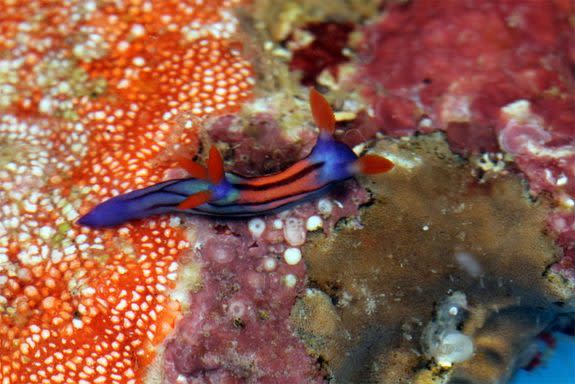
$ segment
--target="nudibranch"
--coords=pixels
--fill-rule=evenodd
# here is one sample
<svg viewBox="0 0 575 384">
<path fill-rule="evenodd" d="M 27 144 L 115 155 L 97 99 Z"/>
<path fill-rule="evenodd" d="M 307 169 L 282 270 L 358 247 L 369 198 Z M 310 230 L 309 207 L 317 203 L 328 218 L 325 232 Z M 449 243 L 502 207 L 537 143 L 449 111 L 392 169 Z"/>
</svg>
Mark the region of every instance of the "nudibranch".
<svg viewBox="0 0 575 384">
<path fill-rule="evenodd" d="M 194 214 L 226 218 L 240 218 L 270 214 L 286 209 L 300 202 L 316 198 L 330 190 L 339 183 L 352 177 L 358 173 L 371 174 L 387 172 L 393 168 L 393 162 L 381 156 L 370 154 L 359 157 L 346 145 L 334 139 L 335 121 L 333 110 L 325 98 L 315 88 L 310 89 L 310 105 L 314 122 L 321 129 L 316 144 L 309 155 L 279 173 L 256 177 L 246 177 L 230 172 L 224 172 L 223 161 L 219 152 L 213 145 L 210 149 L 206 167 L 190 160 L 180 159 L 181 166 L 187 170 L 192 177 L 170 180 L 114 197 L 98 205 L 78 220 L 79 224 L 95 228 L 120 225 L 126 222 L 151 216 L 172 213 Z"/>
</svg>

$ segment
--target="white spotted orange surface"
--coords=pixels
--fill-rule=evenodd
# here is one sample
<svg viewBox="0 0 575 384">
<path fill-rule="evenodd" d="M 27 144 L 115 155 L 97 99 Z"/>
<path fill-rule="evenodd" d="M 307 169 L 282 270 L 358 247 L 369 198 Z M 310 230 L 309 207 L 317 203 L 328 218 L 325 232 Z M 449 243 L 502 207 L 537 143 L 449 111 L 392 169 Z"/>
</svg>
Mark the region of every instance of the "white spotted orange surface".
<svg viewBox="0 0 575 384">
<path fill-rule="evenodd" d="M 159 181 L 170 164 L 158 160 L 174 141 L 173 132 L 180 116 L 203 117 L 218 110 L 233 110 L 249 95 L 251 70 L 246 62 L 228 49 L 228 39 L 236 26 L 229 10 L 238 1 L 128 1 L 121 3 L 106 1 L 74 1 L 54 6 L 44 1 L 0 2 L 0 212 L 0 384 L 33 383 L 140 383 L 147 364 L 154 358 L 156 346 L 172 328 L 180 306 L 167 295 L 176 278 L 178 256 L 189 244 L 180 228 L 171 228 L 169 218 L 156 218 L 110 230 L 96 231 L 76 226 L 73 222 L 93 205 L 113 195 Z M 190 151 L 197 149 L 197 129 L 178 131 Z"/>
</svg>

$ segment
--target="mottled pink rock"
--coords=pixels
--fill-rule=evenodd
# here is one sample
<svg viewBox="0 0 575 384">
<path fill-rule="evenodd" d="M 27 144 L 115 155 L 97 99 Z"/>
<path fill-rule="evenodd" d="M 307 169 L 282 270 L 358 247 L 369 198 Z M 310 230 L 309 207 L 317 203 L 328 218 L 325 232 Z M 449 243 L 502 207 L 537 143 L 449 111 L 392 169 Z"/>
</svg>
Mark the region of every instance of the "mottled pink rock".
<svg viewBox="0 0 575 384">
<path fill-rule="evenodd" d="M 574 79 L 569 67 L 575 60 L 573 31 L 567 19 L 574 6 L 570 1 L 555 1 L 527 2 L 519 0 L 499 1 L 475 1 L 411 2 L 407 5 L 390 6 L 381 22 L 367 28 L 366 42 L 362 56 L 365 61 L 360 77 L 367 85 L 366 94 L 372 101 L 377 120 L 385 132 L 397 135 L 439 129 L 446 131 L 452 144 L 461 150 L 497 150 L 495 137 L 499 108 L 518 99 L 527 99 L 549 111 L 558 110 L 569 112 L 563 93 L 572 93 Z M 572 133 L 575 116 L 573 112 L 553 118 L 552 123 L 557 123 Z"/>
<path fill-rule="evenodd" d="M 390 6 L 381 21 L 368 27 L 362 56 L 365 62 L 358 77 L 366 84 L 365 93 L 375 112 L 375 122 L 383 132 L 398 135 L 444 130 L 452 148 L 463 153 L 504 150 L 514 155 L 519 169 L 525 174 L 534 193 L 548 191 L 559 203 L 561 211 L 550 219 L 550 224 L 558 217 L 573 219 L 574 215 L 575 179 L 575 82 L 573 70 L 575 63 L 575 31 L 568 18 L 575 13 L 575 3 L 568 0 L 540 1 L 498 0 L 457 1 L 450 0 L 440 2 L 418 1 Z M 566 258 L 554 269 L 572 277 L 574 273 L 575 232 L 567 226 L 557 233 Z M 366 131 L 373 131 L 373 123 L 366 123 Z"/>
<path fill-rule="evenodd" d="M 224 155 L 232 161 L 234 171 L 246 176 L 262 175 L 277 172 L 308 154 L 315 142 L 314 134 L 310 130 L 302 131 L 299 144 L 287 139 L 283 134 L 277 120 L 270 113 L 256 113 L 244 122 L 237 115 L 225 115 L 214 118 L 209 124 L 208 132 L 213 141 L 228 143 L 231 149 Z M 244 123 L 245 127 L 238 127 Z"/>
</svg>

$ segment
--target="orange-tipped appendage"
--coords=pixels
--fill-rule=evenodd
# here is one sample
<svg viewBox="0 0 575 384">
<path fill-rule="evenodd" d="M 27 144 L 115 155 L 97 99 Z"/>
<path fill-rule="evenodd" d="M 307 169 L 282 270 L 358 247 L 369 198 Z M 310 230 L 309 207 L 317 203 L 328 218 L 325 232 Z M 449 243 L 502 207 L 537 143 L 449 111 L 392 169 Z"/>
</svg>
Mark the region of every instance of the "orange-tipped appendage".
<svg viewBox="0 0 575 384">
<path fill-rule="evenodd" d="M 215 184 L 219 184 L 224 178 L 224 173 L 223 160 L 221 155 L 217 148 L 213 144 L 210 149 L 207 164 L 209 181 Z"/>
<path fill-rule="evenodd" d="M 310 105 L 313 117 L 315 124 L 319 127 L 321 131 L 331 134 L 333 134 L 335 127 L 335 117 L 332 108 L 322 94 L 312 87 L 310 90 Z"/>
<path fill-rule="evenodd" d="M 199 206 L 210 201 L 211 197 L 211 192 L 207 191 L 203 191 L 192 195 L 188 197 L 178 205 L 178 209 L 185 210 L 194 208 Z"/>
<path fill-rule="evenodd" d="M 178 165 L 184 169 L 193 177 L 204 180 L 208 179 L 208 173 L 207 168 L 189 159 L 179 155 L 176 159 L 178 163 Z"/>
<path fill-rule="evenodd" d="M 357 160 L 358 170 L 361 173 L 369 175 L 387 172 L 393 168 L 394 166 L 393 162 L 384 157 L 376 155 L 372 155 L 368 154 L 363 156 Z"/>
</svg>

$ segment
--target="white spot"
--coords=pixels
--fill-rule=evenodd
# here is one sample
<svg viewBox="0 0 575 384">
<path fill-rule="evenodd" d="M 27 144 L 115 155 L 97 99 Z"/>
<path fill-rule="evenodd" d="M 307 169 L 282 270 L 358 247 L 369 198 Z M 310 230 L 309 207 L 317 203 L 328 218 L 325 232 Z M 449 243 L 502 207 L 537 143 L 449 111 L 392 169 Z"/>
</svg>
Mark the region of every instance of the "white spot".
<svg viewBox="0 0 575 384">
<path fill-rule="evenodd" d="M 23 202 L 24 210 L 27 212 L 33 213 L 37 211 L 37 205 L 31 203 L 27 200 L 26 200 Z"/>
<path fill-rule="evenodd" d="M 213 252 L 213 259 L 217 262 L 221 264 L 224 264 L 230 262 L 234 257 L 233 252 L 230 252 L 230 250 L 224 247 L 217 247 Z"/>
<path fill-rule="evenodd" d="M 455 255 L 456 260 L 459 264 L 459 266 L 471 276 L 475 278 L 479 277 L 482 273 L 482 268 L 478 261 L 474 257 L 472 254 L 465 252 L 456 252 Z"/>
<path fill-rule="evenodd" d="M 298 218 L 291 217 L 286 220 L 284 231 L 284 237 L 287 243 L 292 246 L 299 246 L 305 243 L 306 237 L 306 232 L 304 228 L 303 220 Z"/>
<path fill-rule="evenodd" d="M 229 304 L 227 313 L 233 318 L 242 318 L 245 314 L 246 310 L 246 306 L 243 302 L 238 300 L 234 300 Z"/>
<path fill-rule="evenodd" d="M 331 215 L 333 209 L 333 205 L 331 201 L 327 199 L 320 199 L 317 204 L 317 207 L 319 211 L 323 216 L 327 216 Z"/>
<path fill-rule="evenodd" d="M 455 363 L 463 362 L 469 359 L 473 354 L 474 348 L 472 339 L 468 336 L 458 331 L 450 331 L 443 336 L 440 343 L 435 350 L 434 356 L 438 364 L 442 366 L 448 367 Z"/>
<path fill-rule="evenodd" d="M 284 278 L 284 283 L 285 283 L 287 287 L 292 288 L 297 284 L 297 278 L 295 275 L 291 274 L 287 274 Z"/>
<path fill-rule="evenodd" d="M 294 265 L 298 264 L 301 260 L 302 256 L 300 249 L 291 247 L 293 248 L 289 248 L 284 251 L 284 259 L 288 265 Z"/>
<path fill-rule="evenodd" d="M 421 119 L 419 123 L 419 127 L 422 128 L 431 128 L 433 124 L 431 119 L 426 117 L 426 118 Z"/>
<path fill-rule="evenodd" d="M 274 219 L 273 225 L 274 229 L 282 229 L 283 227 L 283 221 L 280 219 L 276 219 L 275 221 Z"/>
<path fill-rule="evenodd" d="M 60 250 L 56 249 L 53 249 L 51 253 L 50 258 L 53 263 L 59 263 L 62 259 L 64 255 Z"/>
<path fill-rule="evenodd" d="M 274 258 L 270 257 L 267 257 L 264 262 L 264 269 L 269 272 L 276 270 L 277 262 Z"/>
<path fill-rule="evenodd" d="M 321 217 L 316 215 L 313 215 L 307 219 L 306 225 L 306 229 L 309 231 L 314 231 L 322 227 L 323 225 L 323 221 Z"/>
<path fill-rule="evenodd" d="M 40 100 L 39 107 L 40 112 L 44 113 L 49 114 L 53 112 L 53 106 L 52 99 L 49 97 L 45 97 Z"/>
<path fill-rule="evenodd" d="M 122 298 L 116 307 L 119 311 L 122 311 L 127 308 L 128 304 L 126 300 Z"/>
<path fill-rule="evenodd" d="M 137 56 L 139 57 L 135 57 L 132 62 L 136 66 L 141 67 L 145 65 L 145 59 L 141 57 Z"/>
<path fill-rule="evenodd" d="M 531 112 L 530 107 L 530 101 L 521 99 L 508 104 L 501 108 L 501 111 L 509 117 L 520 119 L 524 119 L 529 116 Z"/>
<path fill-rule="evenodd" d="M 53 236 L 56 231 L 51 227 L 45 226 L 41 228 L 38 231 L 39 234 L 42 239 L 47 240 Z"/>
<path fill-rule="evenodd" d="M 248 224 L 248 227 L 253 237 L 253 238 L 257 239 L 261 237 L 266 228 L 266 224 L 265 221 L 259 218 L 255 218 L 251 220 L 250 220 Z"/>
<path fill-rule="evenodd" d="M 440 110 L 441 120 L 446 123 L 453 122 L 467 122 L 471 120 L 471 116 L 470 101 L 469 97 L 462 96 L 460 95 L 448 94 L 443 98 L 443 102 L 441 103 Z"/>
<path fill-rule="evenodd" d="M 139 37 L 144 36 L 146 32 L 144 26 L 140 24 L 134 24 L 131 29 L 130 31 L 130 35 L 133 37 Z"/>
<path fill-rule="evenodd" d="M 561 206 L 565 208 L 570 209 L 574 207 L 575 206 L 575 202 L 571 197 L 564 193 L 561 193 L 557 198 L 558 201 Z"/>
<path fill-rule="evenodd" d="M 424 231 L 428 231 L 429 229 L 429 225 L 423 225 L 422 230 Z"/>
</svg>

